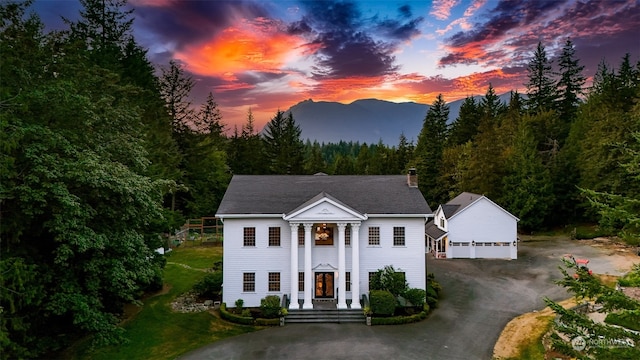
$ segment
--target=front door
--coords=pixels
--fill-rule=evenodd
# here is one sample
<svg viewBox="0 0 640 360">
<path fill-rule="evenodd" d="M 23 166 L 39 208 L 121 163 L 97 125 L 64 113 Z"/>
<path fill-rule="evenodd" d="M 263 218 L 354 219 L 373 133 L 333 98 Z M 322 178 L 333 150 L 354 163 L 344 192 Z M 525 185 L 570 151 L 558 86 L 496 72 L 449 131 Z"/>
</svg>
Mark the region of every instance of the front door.
<svg viewBox="0 0 640 360">
<path fill-rule="evenodd" d="M 315 275 L 315 298 L 334 298 L 334 272 L 316 272 Z"/>
</svg>

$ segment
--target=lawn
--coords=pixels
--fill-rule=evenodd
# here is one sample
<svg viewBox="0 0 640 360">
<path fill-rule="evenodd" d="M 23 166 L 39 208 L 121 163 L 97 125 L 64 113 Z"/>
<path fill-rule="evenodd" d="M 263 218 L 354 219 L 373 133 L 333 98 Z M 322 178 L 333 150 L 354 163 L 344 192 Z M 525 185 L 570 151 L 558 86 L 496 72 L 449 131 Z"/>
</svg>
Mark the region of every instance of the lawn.
<svg viewBox="0 0 640 360">
<path fill-rule="evenodd" d="M 183 314 L 173 312 L 170 307 L 171 301 L 181 294 L 187 291 L 206 274 L 201 269 L 211 268 L 214 262 L 222 259 L 222 248 L 203 246 L 201 247 L 177 248 L 167 256 L 168 262 L 164 272 L 165 284 L 169 288 L 168 292 L 146 298 L 142 310 L 124 325 L 129 342 L 122 345 L 90 350 L 87 342 L 79 344 L 70 350 L 69 358 L 82 359 L 173 359 L 192 350 L 221 339 L 257 330 L 257 327 L 232 324 L 220 319 L 208 312 Z M 190 268 L 179 265 L 188 265 Z"/>
</svg>

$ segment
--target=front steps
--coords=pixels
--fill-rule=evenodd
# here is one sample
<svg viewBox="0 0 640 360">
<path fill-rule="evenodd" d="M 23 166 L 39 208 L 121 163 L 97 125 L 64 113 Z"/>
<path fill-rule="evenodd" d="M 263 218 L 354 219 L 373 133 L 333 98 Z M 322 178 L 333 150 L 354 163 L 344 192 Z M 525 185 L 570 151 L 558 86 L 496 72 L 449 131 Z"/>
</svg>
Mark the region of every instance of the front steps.
<svg viewBox="0 0 640 360">
<path fill-rule="evenodd" d="M 288 323 L 363 323 L 363 325 L 366 321 L 363 311 L 360 309 L 313 309 L 303 310 L 291 309 L 286 317 L 285 322 Z"/>
</svg>

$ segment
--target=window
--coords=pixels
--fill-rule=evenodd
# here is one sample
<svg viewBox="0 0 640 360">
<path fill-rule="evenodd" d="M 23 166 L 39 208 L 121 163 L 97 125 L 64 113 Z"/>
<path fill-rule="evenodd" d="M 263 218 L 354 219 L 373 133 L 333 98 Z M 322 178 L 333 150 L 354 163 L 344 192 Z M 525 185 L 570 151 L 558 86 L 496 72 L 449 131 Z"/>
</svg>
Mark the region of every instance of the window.
<svg viewBox="0 0 640 360">
<path fill-rule="evenodd" d="M 255 273 L 243 273 L 243 292 L 255 292 Z"/>
<path fill-rule="evenodd" d="M 280 246 L 281 239 L 280 232 L 280 227 L 269 227 L 269 246 Z"/>
<path fill-rule="evenodd" d="M 298 290 L 300 291 L 304 291 L 304 272 L 299 272 L 298 275 Z"/>
<path fill-rule="evenodd" d="M 247 247 L 255 247 L 255 227 L 245 227 L 244 230 L 244 246 Z"/>
<path fill-rule="evenodd" d="M 379 246 L 380 244 L 380 228 L 378 227 L 369 227 L 368 232 L 369 230 L 369 245 L 372 246 Z"/>
<path fill-rule="evenodd" d="M 315 246 L 322 245 L 333 245 L 333 228 L 325 223 L 321 224 L 315 224 Z"/>
<path fill-rule="evenodd" d="M 278 272 L 269 272 L 268 277 L 268 291 L 273 291 L 277 292 L 280 291 L 280 273 Z"/>
<path fill-rule="evenodd" d="M 351 291 L 351 277 L 350 272 L 346 272 L 345 275 L 345 291 Z"/>
<path fill-rule="evenodd" d="M 305 240 L 305 232 L 304 227 L 300 226 L 298 229 L 298 245 L 300 246 L 304 246 Z"/>
<path fill-rule="evenodd" d="M 345 244 L 346 246 L 350 246 L 351 244 L 351 227 L 349 226 L 348 225 L 345 229 Z"/>
<path fill-rule="evenodd" d="M 403 227 L 394 227 L 393 230 L 393 245 L 396 246 L 405 246 L 405 228 Z"/>
<path fill-rule="evenodd" d="M 440 221 L 440 227 L 443 228 L 445 227 L 445 222 L 444 218 L 441 218 Z"/>
</svg>

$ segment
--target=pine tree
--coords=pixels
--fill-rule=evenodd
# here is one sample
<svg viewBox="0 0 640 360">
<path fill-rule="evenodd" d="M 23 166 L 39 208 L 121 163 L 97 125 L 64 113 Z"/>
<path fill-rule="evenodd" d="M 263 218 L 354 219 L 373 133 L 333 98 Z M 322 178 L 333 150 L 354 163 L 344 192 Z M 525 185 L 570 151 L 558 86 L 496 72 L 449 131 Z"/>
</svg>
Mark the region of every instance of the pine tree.
<svg viewBox="0 0 640 360">
<path fill-rule="evenodd" d="M 559 79 L 557 85 L 559 93 L 559 108 L 561 120 L 566 126 L 561 139 L 563 143 L 567 135 L 570 125 L 575 118 L 578 106 L 581 101 L 581 96 L 585 94 L 583 89 L 586 79 L 582 73 L 584 66 L 579 65 L 579 60 L 576 58 L 574 45 L 569 38 L 567 39 L 559 59 Z"/>
<path fill-rule="evenodd" d="M 438 183 L 438 179 L 440 175 L 443 153 L 447 139 L 447 124 L 449 113 L 449 107 L 440 93 L 429 109 L 423 123 L 416 147 L 415 154 L 416 167 L 421 180 L 419 184 L 420 189 L 425 196 L 428 202 L 434 204 L 440 203 L 446 201 L 446 195 Z"/>
<path fill-rule="evenodd" d="M 191 131 L 190 127 L 193 123 L 194 112 L 191 105 L 190 94 L 195 84 L 194 80 L 190 75 L 186 73 L 182 66 L 172 59 L 169 64 L 169 68 L 163 68 L 160 80 L 160 90 L 173 125 L 174 133 L 178 135 Z"/>
<path fill-rule="evenodd" d="M 525 119 L 518 127 L 512 153 L 506 160 L 507 165 L 506 174 L 502 180 L 503 184 L 501 202 L 509 212 L 520 218 L 519 226 L 524 230 L 534 230 L 540 228 L 552 203 L 552 185 L 549 170 L 544 167 L 537 150 L 537 144 Z"/>
<path fill-rule="evenodd" d="M 448 139 L 448 144 L 451 146 L 460 145 L 472 140 L 477 133 L 481 117 L 482 117 L 479 104 L 475 101 L 474 97 L 469 96 L 465 98 L 461 106 L 458 118 L 451 124 L 450 133 Z"/>
<path fill-rule="evenodd" d="M 269 161 L 269 169 L 272 174 L 303 174 L 303 152 L 304 144 L 300 138 L 301 134 L 301 128 L 296 124 L 291 111 L 287 115 L 283 112 L 278 110 L 276 114 L 266 126 L 263 137 L 265 146 L 265 156 Z"/>
<path fill-rule="evenodd" d="M 556 84 L 553 78 L 552 68 L 551 63 L 547 57 L 546 51 L 541 42 L 539 42 L 533 57 L 530 61 L 527 68 L 528 72 L 528 81 L 526 85 L 528 98 L 528 105 L 530 113 L 537 113 L 542 111 L 555 110 L 557 98 L 557 93 Z"/>
</svg>

